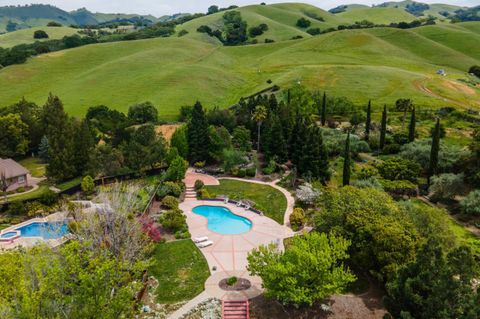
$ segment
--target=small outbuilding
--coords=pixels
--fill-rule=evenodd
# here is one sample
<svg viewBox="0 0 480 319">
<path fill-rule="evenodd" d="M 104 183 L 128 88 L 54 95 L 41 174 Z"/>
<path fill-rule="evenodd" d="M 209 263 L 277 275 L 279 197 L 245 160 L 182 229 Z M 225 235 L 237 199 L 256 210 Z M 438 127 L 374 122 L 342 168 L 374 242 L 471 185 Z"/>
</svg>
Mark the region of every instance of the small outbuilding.
<svg viewBox="0 0 480 319">
<path fill-rule="evenodd" d="M 0 159 L 0 179 L 6 181 L 7 187 L 7 191 L 14 191 L 19 188 L 28 186 L 28 176 L 30 173 L 27 169 L 15 161 L 11 159 Z"/>
</svg>

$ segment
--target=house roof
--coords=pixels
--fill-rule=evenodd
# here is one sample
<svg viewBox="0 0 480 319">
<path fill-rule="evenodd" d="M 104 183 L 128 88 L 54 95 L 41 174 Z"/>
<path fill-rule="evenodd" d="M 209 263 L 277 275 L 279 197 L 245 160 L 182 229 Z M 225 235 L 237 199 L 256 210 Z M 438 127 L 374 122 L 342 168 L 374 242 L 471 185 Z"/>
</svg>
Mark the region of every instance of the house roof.
<svg viewBox="0 0 480 319">
<path fill-rule="evenodd" d="M 29 171 L 25 168 L 13 160 L 11 159 L 0 159 L 0 176 L 5 176 L 7 179 L 24 175 L 29 174 Z"/>
</svg>

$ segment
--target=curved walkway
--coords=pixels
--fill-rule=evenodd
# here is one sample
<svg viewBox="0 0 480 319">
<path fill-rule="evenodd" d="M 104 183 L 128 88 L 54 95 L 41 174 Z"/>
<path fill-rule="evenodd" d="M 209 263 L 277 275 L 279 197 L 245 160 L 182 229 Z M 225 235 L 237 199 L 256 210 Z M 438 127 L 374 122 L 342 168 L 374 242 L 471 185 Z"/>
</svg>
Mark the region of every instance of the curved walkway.
<svg viewBox="0 0 480 319">
<path fill-rule="evenodd" d="M 235 180 L 245 182 L 255 183 L 257 184 L 268 185 L 280 191 L 286 197 L 287 201 L 287 206 L 286 210 L 284 214 L 284 225 L 290 227 L 289 219 L 291 214 L 292 214 L 294 208 L 295 200 L 294 198 L 289 191 L 282 187 L 278 185 L 277 185 L 280 180 L 278 179 L 274 181 L 270 182 L 264 182 L 256 180 L 245 179 L 241 178 L 227 177 L 222 177 L 218 179 L 221 180 L 223 179 L 228 180 Z"/>
</svg>

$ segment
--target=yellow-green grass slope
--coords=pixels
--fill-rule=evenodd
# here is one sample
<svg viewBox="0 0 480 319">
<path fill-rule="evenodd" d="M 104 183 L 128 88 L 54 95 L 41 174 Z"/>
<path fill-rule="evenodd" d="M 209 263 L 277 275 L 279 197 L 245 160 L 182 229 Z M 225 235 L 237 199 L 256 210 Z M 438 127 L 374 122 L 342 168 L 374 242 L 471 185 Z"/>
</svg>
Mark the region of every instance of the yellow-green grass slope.
<svg viewBox="0 0 480 319">
<path fill-rule="evenodd" d="M 177 37 L 98 44 L 43 55 L 29 60 L 26 64 L 10 66 L 0 70 L 0 107 L 16 102 L 23 96 L 40 104 L 44 103 L 49 92 L 60 96 L 68 112 L 77 116 L 84 115 L 88 107 L 102 104 L 125 112 L 131 104 L 151 100 L 158 108 L 163 119 L 174 119 L 180 107 L 199 100 L 207 107 L 227 107 L 237 102 L 239 98 L 256 92 L 269 86 L 267 79 L 283 87 L 290 86 L 299 81 L 312 89 L 327 90 L 328 94 L 347 97 L 362 106 L 371 98 L 377 107 L 384 103 L 393 104 L 397 98 L 412 98 L 419 106 L 433 108 L 449 105 L 480 109 L 480 89 L 457 80 L 468 77 L 466 72 L 471 65 L 480 65 L 479 51 L 475 46 L 480 36 L 480 22 L 474 22 L 424 27 L 406 30 L 387 28 L 340 31 L 293 41 L 279 41 L 275 43 L 230 47 L 221 46 L 217 41 L 195 31 L 197 27 L 217 18 L 213 15 L 185 23 L 176 30 L 189 29 L 190 33 L 183 37 Z M 274 33 L 289 34 L 282 39 L 290 38 L 290 27 L 283 19 L 293 26 L 297 19 L 297 15 L 290 19 L 277 17 L 278 29 L 268 19 L 258 18 L 255 23 L 266 22 L 271 28 L 265 37 L 273 37 Z M 245 7 L 251 12 L 271 9 L 275 12 L 291 4 Z M 444 78 L 435 74 L 438 69 L 445 69 L 448 75 Z M 303 10 L 296 4 L 297 12 Z"/>
<path fill-rule="evenodd" d="M 65 36 L 69 36 L 74 34 L 78 32 L 78 29 L 67 27 L 49 27 L 45 26 L 43 27 L 38 27 L 27 29 L 18 30 L 16 31 L 3 34 L 0 35 L 0 47 L 7 48 L 22 44 L 27 44 L 32 43 L 36 41 L 42 41 L 54 39 L 60 39 Z M 48 34 L 49 38 L 47 39 L 34 39 L 34 32 L 37 30 L 43 30 Z"/>
<path fill-rule="evenodd" d="M 376 24 L 389 24 L 393 22 L 396 23 L 404 21 L 404 22 L 408 22 L 412 21 L 417 18 L 403 9 L 391 7 L 378 7 L 356 6 L 347 6 L 347 8 L 344 12 L 336 14 L 338 18 L 342 19 L 350 24 L 354 23 L 358 21 L 367 20 Z"/>
</svg>

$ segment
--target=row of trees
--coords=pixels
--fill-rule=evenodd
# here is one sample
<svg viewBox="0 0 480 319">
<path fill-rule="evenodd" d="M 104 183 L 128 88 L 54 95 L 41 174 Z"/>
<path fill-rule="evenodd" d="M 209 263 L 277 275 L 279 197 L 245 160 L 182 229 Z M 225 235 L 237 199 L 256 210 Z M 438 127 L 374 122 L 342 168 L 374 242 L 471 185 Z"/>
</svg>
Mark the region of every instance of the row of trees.
<svg viewBox="0 0 480 319">
<path fill-rule="evenodd" d="M 169 153 L 168 146 L 163 137 L 156 132 L 154 124 L 158 121 L 158 115 L 155 106 L 148 102 L 135 105 L 129 108 L 128 116 L 104 106 L 91 107 L 83 119 L 72 118 L 65 112 L 62 101 L 56 96 L 50 95 L 44 106 L 40 107 L 23 99 L 19 102 L 0 111 L 0 140 L 2 141 L 0 149 L 0 157 L 19 157 L 27 155 L 31 152 L 36 153 L 47 163 L 47 176 L 56 181 L 61 181 L 88 174 L 92 176 L 105 176 L 131 171 L 139 171 L 161 165 L 174 159 L 174 154 L 168 158 Z"/>
</svg>

